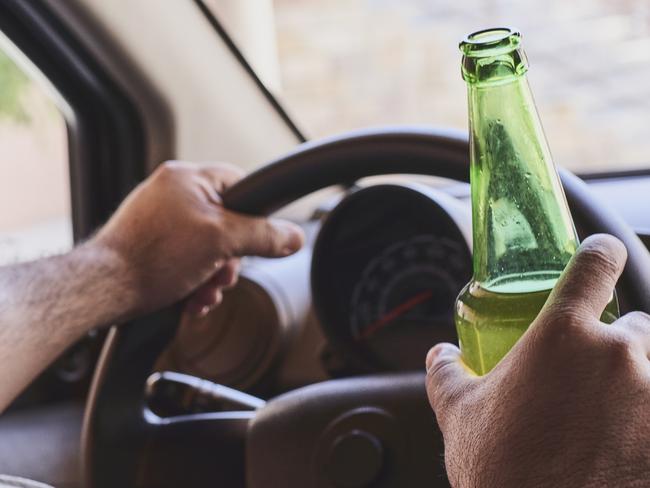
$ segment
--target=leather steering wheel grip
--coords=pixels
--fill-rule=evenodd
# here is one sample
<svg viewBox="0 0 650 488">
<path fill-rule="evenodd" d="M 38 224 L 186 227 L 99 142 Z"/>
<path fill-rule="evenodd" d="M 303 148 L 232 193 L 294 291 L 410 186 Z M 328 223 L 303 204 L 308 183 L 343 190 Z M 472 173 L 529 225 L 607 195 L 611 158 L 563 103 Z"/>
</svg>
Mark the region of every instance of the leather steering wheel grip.
<svg viewBox="0 0 650 488">
<path fill-rule="evenodd" d="M 387 174 L 416 174 L 440 176 L 460 181 L 468 181 L 469 176 L 468 147 L 467 137 L 461 132 L 420 127 L 404 128 L 388 128 L 357 131 L 302 144 L 286 155 L 261 167 L 227 190 L 223 196 L 224 206 L 236 211 L 256 215 L 268 215 L 288 204 L 319 189 L 338 184 L 342 185 L 351 184 L 363 177 Z"/>
</svg>

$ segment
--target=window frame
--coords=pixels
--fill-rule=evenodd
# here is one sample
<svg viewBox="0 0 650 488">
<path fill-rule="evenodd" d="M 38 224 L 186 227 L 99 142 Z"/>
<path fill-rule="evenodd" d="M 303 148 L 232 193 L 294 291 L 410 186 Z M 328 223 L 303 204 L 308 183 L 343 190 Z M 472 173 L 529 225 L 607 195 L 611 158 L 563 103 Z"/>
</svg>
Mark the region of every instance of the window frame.
<svg viewBox="0 0 650 488">
<path fill-rule="evenodd" d="M 111 214 L 130 190 L 147 175 L 147 152 L 148 143 L 144 123 L 135 103 L 108 70 L 101 65 L 79 39 L 47 4 L 47 0 L 0 2 L 0 31 L 38 71 L 56 92 L 55 102 L 59 104 L 67 129 L 70 185 L 70 198 L 73 241 L 77 243 L 90 236 Z M 101 330 L 86 337 L 73 346 L 37 379 L 13 404 L 11 409 L 21 409 L 35 404 L 42 405 L 59 401 L 85 398 L 106 331 Z M 78 357 L 84 357 L 78 377 L 73 381 L 64 380 L 55 371 L 74 363 Z"/>
<path fill-rule="evenodd" d="M 57 92 L 66 107 L 61 107 L 67 127 L 68 139 L 72 221 L 74 242 L 78 242 L 87 237 L 105 220 L 134 186 L 146 176 L 146 142 L 143 122 L 133 102 L 108 71 L 100 65 L 78 39 L 42 0 L 31 0 L 27 2 L 0 2 L 0 30 L 42 74 Z"/>
</svg>

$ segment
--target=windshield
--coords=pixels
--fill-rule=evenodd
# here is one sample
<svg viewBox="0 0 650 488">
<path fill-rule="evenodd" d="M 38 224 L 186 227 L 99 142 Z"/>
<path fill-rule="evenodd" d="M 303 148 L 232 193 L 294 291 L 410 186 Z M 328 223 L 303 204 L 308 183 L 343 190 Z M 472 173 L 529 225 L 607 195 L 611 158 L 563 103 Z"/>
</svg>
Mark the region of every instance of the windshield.
<svg viewBox="0 0 650 488">
<path fill-rule="evenodd" d="M 289 113 L 311 139 L 351 129 L 384 124 L 420 124 L 467 129 L 466 86 L 461 78 L 458 41 L 470 32 L 489 26 L 513 25 L 523 33 L 523 46 L 530 60 L 529 79 L 556 162 L 582 174 L 650 168 L 650 3 L 645 0 L 534 0 L 519 2 L 508 0 L 291 0 L 237 1 L 211 0 L 212 7 L 223 16 L 226 26 L 262 78 L 288 109 Z M 245 22 L 242 5 L 249 3 L 268 5 Z M 225 4 L 240 4 L 237 16 Z"/>
</svg>

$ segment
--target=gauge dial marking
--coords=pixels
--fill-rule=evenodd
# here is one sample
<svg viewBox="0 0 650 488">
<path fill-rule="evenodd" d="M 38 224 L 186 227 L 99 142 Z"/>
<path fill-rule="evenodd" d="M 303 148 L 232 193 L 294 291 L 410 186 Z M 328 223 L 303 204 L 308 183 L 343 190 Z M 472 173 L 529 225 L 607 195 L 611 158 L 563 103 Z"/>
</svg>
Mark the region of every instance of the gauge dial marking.
<svg viewBox="0 0 650 488">
<path fill-rule="evenodd" d="M 365 328 L 362 333 L 357 336 L 355 340 L 359 341 L 364 340 L 370 337 L 389 324 L 394 320 L 416 306 L 426 301 L 432 297 L 433 293 L 431 290 L 427 290 L 413 296 L 410 298 L 386 313 L 376 321 Z"/>
</svg>

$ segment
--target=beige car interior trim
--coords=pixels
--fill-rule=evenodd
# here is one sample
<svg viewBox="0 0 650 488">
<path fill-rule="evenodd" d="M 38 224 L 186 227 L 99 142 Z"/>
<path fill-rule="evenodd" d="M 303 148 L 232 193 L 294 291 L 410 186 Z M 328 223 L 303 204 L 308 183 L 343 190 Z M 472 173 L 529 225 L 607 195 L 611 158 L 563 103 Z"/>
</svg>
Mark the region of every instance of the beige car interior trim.
<svg viewBox="0 0 650 488">
<path fill-rule="evenodd" d="M 164 159 L 173 158 L 195 160 L 227 160 L 247 168 L 256 166 L 285 152 L 297 144 L 298 140 L 250 76 L 224 43 L 195 2 L 188 0 L 68 0 L 64 1 L 48 0 L 52 8 L 67 21 L 97 58 L 115 73 L 137 102 L 145 120 L 147 133 L 151 142 L 149 167 Z"/>
</svg>

